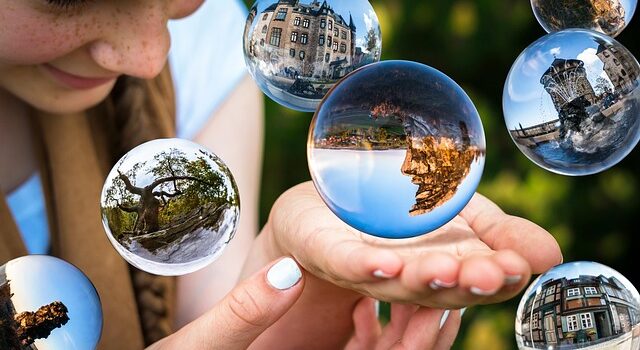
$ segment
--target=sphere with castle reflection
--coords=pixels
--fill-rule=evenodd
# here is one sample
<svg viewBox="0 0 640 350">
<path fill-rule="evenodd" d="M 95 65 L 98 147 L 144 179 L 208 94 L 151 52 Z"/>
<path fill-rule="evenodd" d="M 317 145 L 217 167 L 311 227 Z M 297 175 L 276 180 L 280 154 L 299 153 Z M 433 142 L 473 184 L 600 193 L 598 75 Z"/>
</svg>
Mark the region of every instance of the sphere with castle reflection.
<svg viewBox="0 0 640 350">
<path fill-rule="evenodd" d="M 515 325 L 516 340 L 519 350 L 548 349 L 640 349 L 640 296 L 637 290 L 628 279 L 618 272 L 604 265 L 593 262 L 573 262 L 556 266 L 538 277 L 525 292 L 518 306 Z"/>
<path fill-rule="evenodd" d="M 589 175 L 608 169 L 622 160 L 635 146 L 640 138 L 640 67 L 634 56 L 617 41 L 599 33 L 585 30 L 568 30 L 547 35 L 528 47 L 517 59 L 508 75 L 503 94 L 503 104 L 506 126 L 513 140 L 521 151 L 536 164 L 550 171 L 566 175 Z"/>
<path fill-rule="evenodd" d="M 250 73 L 264 93 L 277 102 L 286 107 L 302 111 L 313 112 L 325 95 L 337 81 L 355 69 L 379 60 L 381 53 L 381 34 L 377 17 L 368 0 L 257 0 L 250 11 L 246 23 L 244 35 L 244 51 L 246 64 Z"/>
<path fill-rule="evenodd" d="M 538 21 L 545 30 L 550 33 L 567 29 L 577 28 L 597 31 L 612 37 L 616 36 L 624 30 L 632 18 L 634 14 L 637 4 L 637 0 L 531 0 L 531 4 L 535 15 Z"/>
<path fill-rule="evenodd" d="M 308 157 L 310 169 L 316 188 L 330 209 L 342 220 L 356 229 L 372 235 L 389 238 L 403 238 L 421 235 L 437 229 L 455 217 L 473 195 L 481 177 L 485 156 L 485 138 L 480 118 L 471 100 L 455 82 L 437 70 L 419 63 L 403 61 L 384 61 L 359 69 L 338 83 L 322 102 L 312 121 L 308 142 Z"/>
<path fill-rule="evenodd" d="M 187 274 L 204 267 L 215 260 L 222 252 L 234 235 L 239 219 L 239 194 L 231 172 L 219 158 L 203 147 L 190 141 L 178 139 L 161 139 L 148 142 L 133 149 L 117 162 L 106 179 L 102 192 L 101 205 L 103 224 L 110 241 L 123 258 L 140 269 L 154 274 L 171 276 Z"/>
<path fill-rule="evenodd" d="M 102 308 L 99 297 L 91 281 L 76 267 L 60 259 L 42 255 L 32 255 L 13 259 L 0 267 L 0 349 L 7 350 L 45 349 L 60 350 L 75 350 L 96 349 L 101 336 L 103 321 Z"/>
</svg>

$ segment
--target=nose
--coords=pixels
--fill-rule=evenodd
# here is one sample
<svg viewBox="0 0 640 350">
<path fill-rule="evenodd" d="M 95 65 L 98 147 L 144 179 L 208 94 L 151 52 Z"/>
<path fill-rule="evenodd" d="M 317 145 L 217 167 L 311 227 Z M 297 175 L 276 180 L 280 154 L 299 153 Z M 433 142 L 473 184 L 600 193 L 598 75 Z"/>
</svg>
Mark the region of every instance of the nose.
<svg viewBox="0 0 640 350">
<path fill-rule="evenodd" d="M 112 8 L 111 18 L 104 21 L 99 38 L 90 45 L 89 50 L 92 57 L 102 68 L 114 72 L 144 79 L 150 79 L 159 74 L 166 62 L 170 44 L 170 38 L 167 26 L 168 18 L 174 14 L 170 11 L 177 13 L 179 9 L 172 9 L 173 5 L 166 2 L 153 0 L 155 1 L 141 1 L 119 2 L 122 6 Z"/>
<path fill-rule="evenodd" d="M 169 9 L 169 17 L 172 19 L 177 19 L 185 17 L 191 14 L 197 10 L 204 2 L 204 0 L 170 0 Z"/>
</svg>

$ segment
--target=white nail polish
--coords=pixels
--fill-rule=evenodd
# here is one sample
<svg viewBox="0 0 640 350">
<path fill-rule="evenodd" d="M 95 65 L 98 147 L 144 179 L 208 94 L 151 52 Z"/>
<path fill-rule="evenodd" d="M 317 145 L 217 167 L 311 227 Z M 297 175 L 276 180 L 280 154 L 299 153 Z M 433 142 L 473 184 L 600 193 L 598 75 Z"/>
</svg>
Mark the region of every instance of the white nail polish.
<svg viewBox="0 0 640 350">
<path fill-rule="evenodd" d="M 392 275 L 386 273 L 380 269 L 378 269 L 373 272 L 373 276 L 379 278 L 385 279 L 389 279 L 393 277 Z"/>
<path fill-rule="evenodd" d="M 460 316 L 462 317 L 466 311 L 467 309 L 467 307 L 460 309 Z"/>
<path fill-rule="evenodd" d="M 452 282 L 448 283 L 442 281 L 438 279 L 434 279 L 429 285 L 431 289 L 436 290 L 438 290 L 444 288 L 453 288 L 457 286 L 457 284 L 456 282 Z"/>
<path fill-rule="evenodd" d="M 478 296 L 491 296 L 496 294 L 498 292 L 496 291 L 486 291 L 476 287 L 471 287 L 470 290 L 471 293 Z"/>
<path fill-rule="evenodd" d="M 505 284 L 508 285 L 513 285 L 518 283 L 522 280 L 522 276 L 520 275 L 510 275 L 505 277 Z"/>
<path fill-rule="evenodd" d="M 285 290 L 290 288 L 297 284 L 300 280 L 302 276 L 302 273 L 296 262 L 291 258 L 287 257 L 282 259 L 271 267 L 267 273 L 267 282 L 273 287 L 280 290 Z"/>
<path fill-rule="evenodd" d="M 445 310 L 445 311 L 441 318 L 440 323 L 440 329 L 442 329 L 448 318 L 450 314 L 450 310 Z"/>
<path fill-rule="evenodd" d="M 380 302 L 379 300 L 375 300 L 374 304 L 374 308 L 375 312 L 377 318 L 379 318 L 380 314 Z"/>
</svg>

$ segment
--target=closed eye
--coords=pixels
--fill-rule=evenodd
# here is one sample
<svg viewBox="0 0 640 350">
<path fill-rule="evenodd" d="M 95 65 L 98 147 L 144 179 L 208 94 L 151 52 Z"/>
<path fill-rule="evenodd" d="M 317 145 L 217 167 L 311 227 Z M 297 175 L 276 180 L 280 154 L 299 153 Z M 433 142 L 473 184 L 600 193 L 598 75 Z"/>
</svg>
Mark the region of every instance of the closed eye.
<svg viewBox="0 0 640 350">
<path fill-rule="evenodd" d="M 84 4 L 88 2 L 88 0 L 45 0 L 51 5 L 64 9 L 70 9 Z"/>
</svg>

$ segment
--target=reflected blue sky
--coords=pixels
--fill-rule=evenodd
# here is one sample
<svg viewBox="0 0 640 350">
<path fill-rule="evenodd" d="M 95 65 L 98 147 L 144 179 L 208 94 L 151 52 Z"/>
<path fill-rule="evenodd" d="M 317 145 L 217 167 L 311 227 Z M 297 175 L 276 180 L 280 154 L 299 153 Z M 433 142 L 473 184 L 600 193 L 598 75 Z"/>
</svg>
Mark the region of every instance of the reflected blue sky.
<svg viewBox="0 0 640 350">
<path fill-rule="evenodd" d="M 484 163 L 484 157 L 480 157 L 478 161 L 472 163 L 470 172 L 459 187 L 454 197 L 429 213 L 410 217 L 409 211 L 415 202 L 415 197 L 418 186 L 411 183 L 411 178 L 401 173 L 401 168 L 407 150 L 366 151 L 352 150 L 315 149 L 310 152 L 310 168 L 320 193 L 329 207 L 345 222 L 358 230 L 374 235 L 389 238 L 404 238 L 424 234 L 436 229 L 451 220 L 468 202 L 473 195 L 480 180 Z"/>
<path fill-rule="evenodd" d="M 36 311 L 41 307 L 55 301 L 61 301 L 68 309 L 69 321 L 63 327 L 53 330 L 49 338 L 42 340 L 37 340 L 35 344 L 39 350 L 83 350 L 95 348 L 100 338 L 102 326 L 102 309 L 96 290 L 83 273 L 73 266 L 59 259 L 41 255 L 33 255 L 12 260 L 6 264 L 6 271 L 7 279 L 11 281 L 12 301 L 18 313 L 26 311 Z"/>
<path fill-rule="evenodd" d="M 503 106 L 508 130 L 519 128 L 520 124 L 524 127 L 536 125 L 557 119 L 558 115 L 553 105 L 550 95 L 545 91 L 540 79 L 556 58 L 569 59 L 578 59 L 584 61 L 588 79 L 594 87 L 598 77 L 606 77 L 602 62 L 596 55 L 599 44 L 594 39 L 594 36 L 607 41 L 613 40 L 594 32 L 583 30 L 570 30 L 547 35 L 540 39 L 524 50 L 514 63 L 506 82 L 503 97 Z"/>
</svg>

